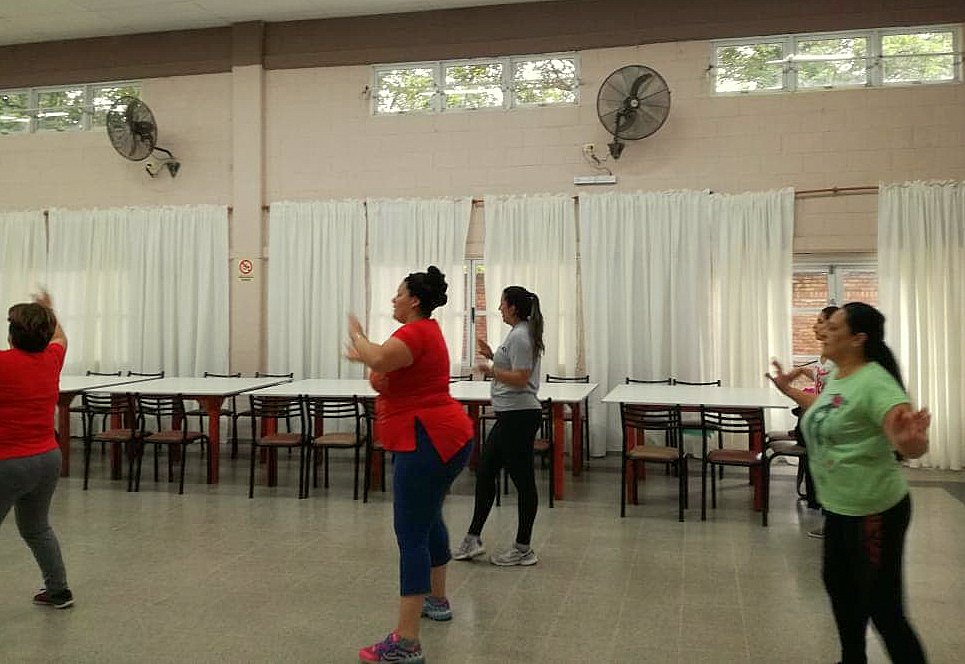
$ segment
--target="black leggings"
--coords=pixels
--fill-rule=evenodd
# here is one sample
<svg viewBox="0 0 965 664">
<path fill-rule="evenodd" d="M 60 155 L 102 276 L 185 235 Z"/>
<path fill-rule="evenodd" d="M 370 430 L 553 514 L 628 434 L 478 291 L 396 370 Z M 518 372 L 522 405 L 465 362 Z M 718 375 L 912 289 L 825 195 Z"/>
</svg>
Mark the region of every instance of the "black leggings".
<svg viewBox="0 0 965 664">
<path fill-rule="evenodd" d="M 496 421 L 482 448 L 476 471 L 476 483 L 474 515 L 468 532 L 472 535 L 480 536 L 499 489 L 499 471 L 505 466 L 518 492 L 518 525 L 516 542 L 523 545 L 529 545 L 538 507 L 538 497 L 534 468 L 534 441 L 541 422 L 542 413 L 539 409 L 496 412 Z"/>
<path fill-rule="evenodd" d="M 830 597 L 842 648 L 842 664 L 863 664 L 867 662 L 865 644 L 869 616 L 880 635 L 892 661 L 904 664 L 918 664 L 926 661 L 923 649 L 904 613 L 903 602 L 902 557 L 905 535 L 910 519 L 910 497 L 906 496 L 897 505 L 882 513 L 859 517 L 844 516 L 826 511 L 823 574 L 825 586 Z"/>
</svg>

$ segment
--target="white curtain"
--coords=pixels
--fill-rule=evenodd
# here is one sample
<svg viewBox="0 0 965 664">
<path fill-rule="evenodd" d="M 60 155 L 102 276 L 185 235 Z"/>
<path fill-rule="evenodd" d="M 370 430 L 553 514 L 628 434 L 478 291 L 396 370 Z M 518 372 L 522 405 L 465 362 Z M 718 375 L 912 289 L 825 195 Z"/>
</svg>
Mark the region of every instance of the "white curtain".
<svg viewBox="0 0 965 664">
<path fill-rule="evenodd" d="M 770 356 L 789 357 L 790 345 L 791 244 L 793 224 L 793 192 L 788 190 L 755 194 L 727 195 L 688 191 L 590 195 L 580 196 L 580 243 L 586 370 L 601 388 L 591 401 L 591 454 L 620 449 L 619 409 L 602 407 L 597 400 L 626 377 L 656 381 L 672 377 L 688 381 L 722 380 L 725 385 L 760 386 Z"/>
<path fill-rule="evenodd" d="M 569 195 L 544 195 L 540 196 L 486 196 L 485 212 L 485 233 L 484 254 L 487 319 L 487 337 L 491 346 L 495 346 L 509 331 L 497 311 L 502 290 L 510 285 L 520 285 L 538 295 L 544 320 L 544 338 L 545 350 L 541 363 L 542 374 L 575 375 L 578 346 L 577 307 L 577 234 L 574 200 Z"/>
<path fill-rule="evenodd" d="M 362 376 L 361 366 L 347 361 L 344 357 L 348 313 L 364 317 L 365 301 L 364 272 L 365 248 L 365 207 L 361 200 L 273 203 L 270 208 L 268 248 L 268 370 L 274 373 L 294 372 L 296 378 L 358 378 Z"/>
<path fill-rule="evenodd" d="M 793 189 L 779 191 L 712 195 L 711 199 L 714 228 L 714 288 L 715 320 L 711 327 L 717 330 L 715 355 L 718 375 L 726 385 L 753 387 L 767 386 L 765 375 L 771 357 L 786 359 L 791 358 L 791 289 L 793 266 L 792 248 L 794 201 Z"/>
<path fill-rule="evenodd" d="M 470 198 L 442 199 L 371 199 L 367 201 L 370 284 L 370 298 L 367 330 L 371 340 L 383 342 L 399 326 L 391 317 L 391 300 L 401 282 L 409 273 L 425 271 L 429 265 L 435 265 L 446 275 L 448 303 L 434 312 L 433 316 L 439 323 L 448 345 L 452 370 L 457 370 L 461 363 L 466 325 L 465 274 L 465 248 L 472 206 Z"/>
<path fill-rule="evenodd" d="M 962 406 L 965 389 L 965 182 L 950 183 L 910 183 L 899 185 L 881 185 L 879 194 L 878 231 L 879 298 L 882 311 L 887 316 L 886 341 L 895 353 L 909 392 L 916 406 L 927 406 L 932 414 L 929 452 L 914 464 L 933 468 L 961 470 L 965 456 L 965 417 Z"/>
<path fill-rule="evenodd" d="M 49 286 L 70 341 L 65 373 L 82 373 L 88 369 L 103 371 L 125 370 L 146 371 L 164 370 L 170 376 L 201 376 L 204 371 L 227 372 L 229 359 L 228 256 L 228 224 L 226 207 L 202 205 L 197 206 L 49 211 Z"/>
<path fill-rule="evenodd" d="M 46 232 L 43 211 L 26 211 L 24 212 L 0 212 L 0 308 L 5 316 L 9 307 L 17 303 L 30 301 L 30 296 L 38 291 L 38 287 L 44 285 L 46 270 Z"/>
</svg>

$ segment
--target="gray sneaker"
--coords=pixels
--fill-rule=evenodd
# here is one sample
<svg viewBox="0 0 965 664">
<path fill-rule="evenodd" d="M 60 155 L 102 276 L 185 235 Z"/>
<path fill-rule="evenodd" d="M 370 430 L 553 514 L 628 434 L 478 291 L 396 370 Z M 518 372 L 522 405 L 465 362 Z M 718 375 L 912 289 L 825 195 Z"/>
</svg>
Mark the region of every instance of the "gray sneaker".
<svg viewBox="0 0 965 664">
<path fill-rule="evenodd" d="M 470 560 L 485 553 L 485 549 L 480 538 L 467 534 L 457 548 L 451 552 L 454 560 Z"/>
<path fill-rule="evenodd" d="M 535 552 L 532 548 L 525 552 L 520 551 L 516 546 L 512 546 L 507 550 L 492 556 L 490 560 L 492 564 L 499 566 L 529 566 L 538 563 L 538 558 Z"/>
</svg>

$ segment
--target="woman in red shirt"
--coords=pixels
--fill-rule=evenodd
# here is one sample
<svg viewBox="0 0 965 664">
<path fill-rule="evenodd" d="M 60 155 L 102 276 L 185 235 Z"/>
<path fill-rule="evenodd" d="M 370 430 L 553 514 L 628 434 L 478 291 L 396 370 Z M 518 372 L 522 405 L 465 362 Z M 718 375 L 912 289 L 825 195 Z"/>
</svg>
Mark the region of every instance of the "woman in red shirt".
<svg viewBox="0 0 965 664">
<path fill-rule="evenodd" d="M 371 371 L 370 382 L 379 395 L 376 402 L 377 436 L 387 450 L 396 453 L 393 468 L 394 526 L 400 551 L 401 604 L 398 628 L 380 642 L 359 651 L 360 662 L 424 662 L 419 639 L 420 617 L 424 615 L 435 620 L 450 620 L 452 615 L 445 589 L 446 565 L 451 558 L 448 533 L 442 515 L 442 504 L 448 489 L 467 462 L 474 427 L 461 405 L 449 395 L 449 353 L 438 323 L 430 317 L 434 309 L 447 303 L 445 275 L 432 265 L 425 272 L 413 273 L 405 277 L 392 301 L 394 319 L 403 324 L 383 345 L 368 341 L 357 319 L 350 317 L 348 359 L 364 363 Z"/>
<path fill-rule="evenodd" d="M 67 340 L 52 310 L 49 295 L 43 292 L 34 302 L 14 305 L 8 312 L 10 350 L 0 351 L 0 525 L 13 507 L 20 534 L 31 549 L 43 575 L 45 587 L 34 598 L 35 603 L 63 609 L 73 605 L 73 597 L 67 583 L 65 569 L 58 541 L 48 521 L 50 502 L 58 481 L 61 465 L 61 455 L 54 432 L 54 411 L 59 397 L 59 378 L 67 347 Z"/>
</svg>

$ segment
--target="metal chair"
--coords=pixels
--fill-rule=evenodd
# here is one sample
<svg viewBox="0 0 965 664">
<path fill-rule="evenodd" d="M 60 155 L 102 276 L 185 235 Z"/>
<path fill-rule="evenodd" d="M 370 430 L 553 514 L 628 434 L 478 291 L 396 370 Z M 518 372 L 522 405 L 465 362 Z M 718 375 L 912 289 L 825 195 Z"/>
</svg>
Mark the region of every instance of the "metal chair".
<svg viewBox="0 0 965 664">
<path fill-rule="evenodd" d="M 706 521 L 706 486 L 708 465 L 710 469 L 712 500 L 712 508 L 716 509 L 716 475 L 713 471 L 714 466 L 735 466 L 761 469 L 762 475 L 763 505 L 762 524 L 766 526 L 768 503 L 769 466 L 765 463 L 763 452 L 750 449 L 753 437 L 758 436 L 764 441 L 764 421 L 763 410 L 759 408 L 715 408 L 701 407 L 703 453 L 702 468 L 702 492 L 701 519 Z M 707 435 L 712 430 L 717 432 L 720 437 L 724 433 L 748 436 L 748 449 L 720 449 L 708 451 Z"/>
<path fill-rule="evenodd" d="M 628 492 L 632 492 L 633 502 L 637 505 L 637 464 L 658 463 L 674 467 L 678 477 L 678 521 L 684 522 L 684 510 L 689 507 L 688 472 L 689 454 L 685 452 L 680 440 L 680 408 L 676 406 L 622 403 L 621 408 L 622 437 L 623 441 L 621 459 L 621 517 L 625 517 Z M 646 444 L 646 431 L 659 431 L 664 433 L 665 445 Z M 639 435 L 639 442 L 631 447 L 631 434 Z"/>
<path fill-rule="evenodd" d="M 585 466 L 589 469 L 590 451 L 590 446 L 589 423 L 588 417 L 589 411 L 589 398 L 585 398 L 582 403 L 582 420 L 580 424 L 583 428 L 584 462 Z M 545 383 L 569 383 L 588 384 L 590 381 L 590 375 L 576 376 L 568 376 L 554 375 L 547 373 L 545 376 Z M 572 420 L 572 411 L 566 407 L 564 414 L 564 420 Z"/>
<path fill-rule="evenodd" d="M 232 438 L 235 437 L 234 427 L 237 421 L 233 414 L 237 411 L 236 396 L 232 395 L 228 400 L 229 407 L 221 407 L 219 416 L 231 418 L 233 427 Z M 209 413 L 199 407 L 191 410 L 185 414 L 189 417 L 197 417 L 200 431 L 204 432 L 204 421 Z M 203 378 L 239 378 L 243 375 L 240 372 L 225 374 L 215 373 L 204 371 Z M 202 458 L 204 458 L 205 450 L 203 444 L 201 450 Z"/>
<path fill-rule="evenodd" d="M 84 457 L 83 490 L 88 490 L 91 451 L 94 442 L 101 442 L 103 448 L 108 444 L 126 446 L 129 460 L 128 491 L 133 491 L 134 473 L 134 464 L 139 451 L 137 446 L 140 442 L 141 433 L 138 429 L 133 400 L 130 395 L 110 395 L 82 393 L 82 412 L 84 423 Z M 99 433 L 93 433 L 93 422 L 96 417 L 101 417 L 105 425 Z M 122 426 L 116 428 L 105 426 L 109 419 L 119 418 Z"/>
<path fill-rule="evenodd" d="M 251 412 L 248 410 L 238 411 L 236 408 L 232 418 L 231 457 L 233 459 L 237 458 L 238 452 L 238 439 L 237 435 L 238 427 L 238 420 L 244 418 L 250 418 Z M 294 375 L 293 372 L 285 373 L 273 373 L 255 372 L 254 378 L 285 378 L 292 379 Z M 285 419 L 287 433 L 292 433 L 291 423 L 289 419 Z"/>
<path fill-rule="evenodd" d="M 353 500 L 357 500 L 359 492 L 359 472 L 361 461 L 361 452 L 365 442 L 361 429 L 362 417 L 357 397 L 350 398 L 309 398 L 305 400 L 305 419 L 307 428 L 311 432 L 308 437 L 307 446 L 304 493 L 307 498 L 309 490 L 308 475 L 312 474 L 312 486 L 317 488 L 317 477 L 318 453 L 321 452 L 324 466 L 324 487 L 329 488 L 329 460 L 331 449 L 354 449 L 355 455 Z M 322 433 L 317 427 L 326 420 L 341 421 L 352 421 L 354 431 L 344 432 Z"/>
<path fill-rule="evenodd" d="M 82 433 L 82 439 L 86 441 L 88 434 L 88 418 L 84 416 L 85 411 L 83 405 L 79 406 L 73 406 L 68 409 L 70 413 L 81 415 Z M 88 376 L 117 377 L 121 377 L 121 371 L 111 372 L 99 372 L 88 370 L 84 374 Z M 101 429 L 103 430 L 107 428 L 106 419 L 102 421 Z M 106 448 L 103 443 L 101 448 L 102 456 Z"/>
<path fill-rule="evenodd" d="M 208 441 L 207 436 L 202 432 L 188 430 L 183 395 L 147 396 L 139 394 L 135 396 L 137 407 L 137 415 L 141 438 L 140 453 L 137 459 L 134 490 L 139 492 L 143 451 L 146 445 L 154 445 L 154 481 L 159 481 L 158 459 L 160 447 L 165 445 L 168 449 L 168 482 L 173 481 L 173 449 L 179 449 L 181 459 L 179 487 L 179 495 L 183 494 L 185 470 L 188 446 L 196 442 Z M 151 419 L 156 427 L 154 431 L 147 430 L 147 421 Z M 172 428 L 164 428 L 164 418 L 171 418 Z M 182 428 L 175 428 L 180 424 Z"/>
<path fill-rule="evenodd" d="M 298 498 L 305 498 L 304 475 L 306 451 L 306 441 L 302 398 L 297 398 L 249 395 L 249 407 L 247 412 L 251 420 L 252 434 L 248 498 L 253 498 L 255 479 L 255 471 L 259 449 L 266 449 L 269 456 L 267 466 L 268 482 L 270 486 L 277 467 L 277 453 L 279 448 L 298 449 L 300 453 L 298 473 L 299 477 Z M 261 433 L 261 429 L 258 425 L 258 421 L 266 418 L 289 421 L 296 418 L 300 425 L 301 433 L 286 432 Z"/>
<path fill-rule="evenodd" d="M 377 456 L 380 464 L 380 487 L 382 492 L 386 492 L 386 471 L 385 464 L 386 450 L 375 434 L 375 424 L 376 418 L 375 399 L 370 397 L 360 399 L 366 424 L 365 441 L 365 462 L 363 484 L 363 503 L 367 503 L 368 495 L 371 485 L 372 464 Z"/>
</svg>

